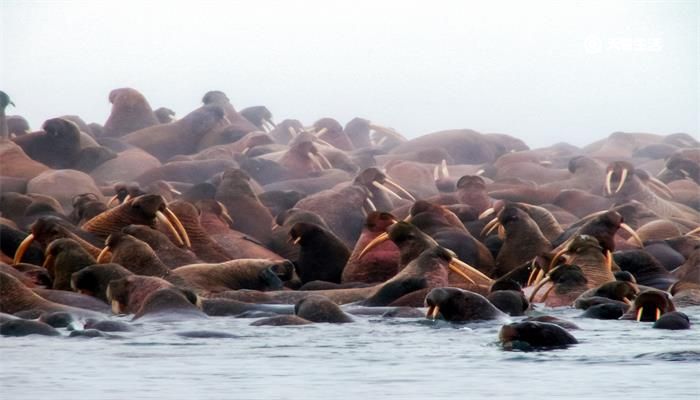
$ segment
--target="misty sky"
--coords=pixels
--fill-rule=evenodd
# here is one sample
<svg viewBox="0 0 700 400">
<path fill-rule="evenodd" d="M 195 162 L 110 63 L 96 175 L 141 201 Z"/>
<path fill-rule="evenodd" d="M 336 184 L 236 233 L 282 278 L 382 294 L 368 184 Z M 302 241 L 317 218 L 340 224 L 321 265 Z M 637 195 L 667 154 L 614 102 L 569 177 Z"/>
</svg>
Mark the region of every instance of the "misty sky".
<svg viewBox="0 0 700 400">
<path fill-rule="evenodd" d="M 686 132 L 699 135 L 699 1 L 553 2 L 358 2 L 306 1 L 304 8 L 289 1 L 207 2 L 41 2 L 0 0 L 0 87 L 18 104 L 7 113 L 24 115 L 35 129 L 47 118 L 76 113 L 89 122 L 104 123 L 111 109 L 106 96 L 113 87 L 133 87 L 143 92 L 153 107 L 168 106 L 181 116 L 199 106 L 202 95 L 209 90 L 224 90 L 238 109 L 264 103 L 278 120 L 295 117 L 308 125 L 320 117 L 332 116 L 344 124 L 356 115 L 392 127 L 410 137 L 448 128 L 469 128 L 484 132 L 500 132 L 514 135 L 537 147 L 564 140 L 580 146 L 618 130 L 660 133 Z"/>
</svg>

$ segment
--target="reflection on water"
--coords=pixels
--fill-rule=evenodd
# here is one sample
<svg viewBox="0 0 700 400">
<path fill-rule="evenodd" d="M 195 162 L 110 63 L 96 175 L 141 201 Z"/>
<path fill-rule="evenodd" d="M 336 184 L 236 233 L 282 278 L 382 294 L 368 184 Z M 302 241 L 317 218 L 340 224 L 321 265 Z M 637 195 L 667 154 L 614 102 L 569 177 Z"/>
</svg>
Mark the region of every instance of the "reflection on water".
<svg viewBox="0 0 700 400">
<path fill-rule="evenodd" d="M 700 399 L 700 307 L 685 309 L 695 327 L 690 331 L 656 331 L 647 323 L 577 319 L 578 310 L 555 310 L 551 314 L 574 320 L 582 329 L 572 332 L 581 343 L 565 350 L 526 353 L 503 351 L 497 344 L 497 334 L 502 323 L 482 323 L 460 326 L 426 320 L 355 317 L 357 323 L 338 325 L 321 324 L 289 327 L 250 327 L 251 319 L 213 318 L 205 322 L 154 323 L 139 325 L 134 332 L 120 333 L 112 338 L 50 338 L 38 336 L 0 339 L 0 399 L 36 399 L 47 395 L 52 399 L 73 399 L 88 395 L 102 399 L 224 398 L 249 399 L 287 398 L 299 399 L 390 398 L 400 399 L 415 398 L 581 398 L 596 399 L 616 395 L 636 399 Z M 205 338 L 202 331 L 228 333 L 231 337 Z"/>
</svg>

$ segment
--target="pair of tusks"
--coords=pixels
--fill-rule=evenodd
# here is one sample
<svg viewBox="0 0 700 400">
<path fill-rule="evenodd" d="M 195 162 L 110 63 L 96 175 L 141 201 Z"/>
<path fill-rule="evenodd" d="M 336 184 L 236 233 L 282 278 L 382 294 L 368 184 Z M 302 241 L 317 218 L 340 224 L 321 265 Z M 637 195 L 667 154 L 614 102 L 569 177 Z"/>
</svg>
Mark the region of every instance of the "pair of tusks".
<svg viewBox="0 0 700 400">
<path fill-rule="evenodd" d="M 651 189 L 656 193 L 669 200 L 673 200 L 673 193 L 669 187 L 663 182 L 653 177 L 649 176 L 648 185 L 650 189 Z"/>
<path fill-rule="evenodd" d="M 681 168 L 679 168 L 678 171 L 683 175 L 683 179 L 687 179 L 690 175 L 685 169 Z M 657 175 L 658 178 L 669 171 L 667 167 L 664 167 Z"/>
<path fill-rule="evenodd" d="M 262 119 L 262 123 L 261 121 L 262 126 L 266 133 L 268 133 L 275 129 L 276 128 L 276 124 L 270 119 Z"/>
<path fill-rule="evenodd" d="M 433 170 L 434 180 L 436 181 L 440 179 L 449 178 L 450 176 L 446 161 L 447 160 L 443 159 L 440 165 L 436 165 Z"/>
<path fill-rule="evenodd" d="M 416 201 L 415 197 L 405 189 L 397 183 L 387 177 L 384 178 L 384 184 L 376 180 L 372 181 L 372 185 L 379 189 L 396 198 L 400 200 L 405 200 Z M 399 192 L 403 197 L 396 193 Z"/>
<path fill-rule="evenodd" d="M 117 201 L 117 205 L 124 203 L 125 203 L 132 198 L 130 194 L 127 194 L 127 195 L 122 202 L 119 202 L 118 199 L 118 194 L 115 194 L 115 195 L 111 197 L 107 204 L 107 208 L 112 208 L 112 204 Z"/>
<path fill-rule="evenodd" d="M 319 152 L 317 154 L 313 154 L 310 150 L 307 154 L 308 156 L 315 165 L 322 171 L 328 169 L 332 169 L 333 167 L 329 160 L 328 160 L 326 156 Z"/>
<path fill-rule="evenodd" d="M 479 278 L 477 279 L 485 280 L 489 285 L 493 280 L 472 266 L 453 256 L 448 264 L 448 268 L 472 284 L 476 284 L 475 280 L 466 273 L 470 273 Z M 372 249 L 376 247 L 380 244 L 389 239 L 389 235 L 387 232 L 383 232 L 367 244 L 361 251 L 358 257 L 359 260 Z"/>
<path fill-rule="evenodd" d="M 329 130 L 325 127 L 317 131 L 312 132 L 312 135 L 318 138 L 328 131 Z"/>
<path fill-rule="evenodd" d="M 377 209 L 375 205 L 372 201 L 369 196 L 365 198 L 363 205 L 363 212 L 367 215 L 371 213 L 372 212 L 377 211 Z"/>
<path fill-rule="evenodd" d="M 504 241 L 506 232 L 505 229 L 498 219 L 499 218 L 493 218 L 490 222 L 486 224 L 480 233 L 481 236 L 488 236 L 494 229 L 498 229 L 498 237 Z"/>
<path fill-rule="evenodd" d="M 369 128 L 375 131 L 386 135 L 391 136 L 399 140 L 400 141 L 408 141 L 405 137 L 394 130 L 383 126 L 371 123 L 370 122 L 369 127 Z"/>
<path fill-rule="evenodd" d="M 643 312 L 644 307 L 640 307 L 637 312 L 636 317 L 636 321 L 638 322 L 641 320 Z M 661 314 L 661 310 L 657 307 L 655 307 L 655 321 L 656 321 L 660 318 Z"/>
<path fill-rule="evenodd" d="M 535 259 L 532 260 L 531 267 L 532 270 L 528 278 L 526 286 L 536 285 L 540 283 L 544 276 L 544 269 L 537 265 Z M 550 263 L 549 268 L 549 274 L 560 267 L 555 267 L 559 258 L 563 256 L 568 250 L 566 247 L 565 249 L 555 254 Z M 608 271 L 612 273 L 613 257 L 611 251 L 607 250 L 605 254 L 605 266 Z"/>
<path fill-rule="evenodd" d="M 609 195 L 615 194 L 619 192 L 624 184 L 627 178 L 629 171 L 627 168 L 624 168 L 621 173 L 621 176 L 618 184 L 614 192 L 612 192 L 611 185 L 612 176 L 615 170 L 608 171 L 605 182 L 605 186 L 606 194 Z"/>
<path fill-rule="evenodd" d="M 440 311 L 439 306 L 435 305 L 429 307 L 427 312 L 426 313 L 426 318 L 432 319 L 433 320 L 437 319 L 437 317 Z"/>
<path fill-rule="evenodd" d="M 700 233 L 700 226 L 690 231 L 685 234 L 687 236 L 694 235 Z"/>
<path fill-rule="evenodd" d="M 181 222 L 175 214 L 167 207 L 165 207 L 164 212 L 156 211 L 156 219 L 165 226 L 167 227 L 170 232 L 177 240 L 179 245 L 184 245 L 188 248 L 191 248 L 191 244 L 190 239 L 184 227 Z"/>
</svg>

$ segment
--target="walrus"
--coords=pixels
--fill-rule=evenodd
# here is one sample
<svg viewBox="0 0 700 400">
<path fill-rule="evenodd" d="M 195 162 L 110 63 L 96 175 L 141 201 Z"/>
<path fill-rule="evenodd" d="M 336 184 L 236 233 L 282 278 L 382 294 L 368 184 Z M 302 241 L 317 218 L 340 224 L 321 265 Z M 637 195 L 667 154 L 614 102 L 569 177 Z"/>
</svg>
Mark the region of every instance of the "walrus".
<svg viewBox="0 0 700 400">
<path fill-rule="evenodd" d="M 226 170 L 223 175 L 221 182 L 217 189 L 215 199 L 225 205 L 228 213 L 233 220 L 233 228 L 251 236 L 263 243 L 269 242 L 270 238 L 273 219 L 269 211 L 260 201 L 252 189 L 249 182 L 250 178 L 246 173 L 240 170 Z"/>
<path fill-rule="evenodd" d="M 50 312 L 65 311 L 83 317 L 98 317 L 102 314 L 96 312 L 58 304 L 44 299 L 25 286 L 18 280 L 15 277 L 0 271 L 0 313 L 14 314 L 22 311 L 37 310 L 41 312 Z"/>
<path fill-rule="evenodd" d="M 133 273 L 120 265 L 111 263 L 105 264 L 98 264 L 85 267 L 71 275 L 71 289 L 79 293 L 89 295 L 108 303 L 106 291 L 110 281 L 120 279 L 133 274 Z"/>
<path fill-rule="evenodd" d="M 160 278 L 150 276 L 130 275 L 123 278 L 112 280 L 107 284 L 106 295 L 108 301 L 111 305 L 113 314 L 132 314 L 138 312 L 149 295 L 159 289 L 166 288 L 175 288 L 172 284 Z"/>
<path fill-rule="evenodd" d="M 111 262 L 121 265 L 135 274 L 162 278 L 178 285 L 185 285 L 184 280 L 176 274 L 162 262 L 148 244 L 127 234 L 118 232 L 110 235 L 105 242 L 104 252 L 110 251 L 112 253 Z M 97 263 L 105 262 L 104 257 L 98 257 Z"/>
<path fill-rule="evenodd" d="M 166 235 L 159 231 L 144 225 L 130 225 L 122 229 L 123 233 L 130 235 L 148 244 L 155 253 L 159 260 L 169 268 L 173 269 L 180 266 L 198 263 L 200 261 L 192 251 L 185 248 L 177 247 Z M 193 243 L 194 239 L 192 232 L 187 233 Z"/>
<path fill-rule="evenodd" d="M 58 290 L 71 290 L 71 275 L 84 267 L 95 264 L 95 258 L 86 251 L 79 243 L 72 239 L 67 238 L 63 238 L 52 241 L 47 248 L 45 254 L 45 260 L 43 266 L 47 269 L 53 280 L 53 289 Z"/>
<path fill-rule="evenodd" d="M 428 311 L 425 317 L 435 319 L 438 317 L 451 322 L 463 322 L 489 320 L 505 318 L 507 316 L 499 310 L 484 297 L 476 293 L 456 288 L 444 287 L 442 288 L 436 288 L 430 291 L 425 299 Z"/>
<path fill-rule="evenodd" d="M 58 290 L 39 288 L 33 288 L 34 293 L 40 296 L 44 299 L 60 305 L 64 305 L 86 310 L 96 311 L 102 313 L 109 313 L 110 309 L 109 305 L 105 302 L 94 297 L 79 293 L 77 293 L 67 290 Z"/>
<path fill-rule="evenodd" d="M 293 314 L 294 310 L 292 306 L 288 305 L 258 304 L 244 302 L 231 299 L 219 298 L 212 299 L 202 299 L 202 311 L 206 313 L 209 316 L 240 316 L 241 314 L 253 312 L 265 312 L 279 314 Z"/>
<path fill-rule="evenodd" d="M 690 321 L 687 315 L 681 312 L 673 311 L 663 315 L 656 321 L 652 327 L 655 329 L 660 329 L 677 330 L 690 329 L 691 325 Z"/>
<path fill-rule="evenodd" d="M 342 282 L 359 282 L 374 283 L 383 282 L 395 275 L 398 271 L 398 257 L 399 249 L 393 241 L 386 241 L 378 245 L 377 248 L 360 258 L 360 254 L 367 244 L 386 231 L 389 226 L 397 222 L 397 219 L 389 213 L 381 212 L 373 212 L 368 214 L 366 219 L 364 228 L 347 263 L 343 269 L 342 278 Z"/>
<path fill-rule="evenodd" d="M 299 222 L 289 230 L 290 240 L 301 247 L 298 258 L 295 262 L 295 268 L 302 283 L 318 280 L 340 283 L 343 270 L 351 253 L 341 240 L 331 232 L 317 225 Z"/>
<path fill-rule="evenodd" d="M 557 325 L 549 323 L 529 321 L 509 324 L 502 327 L 499 333 L 499 339 L 505 350 L 538 350 L 562 348 L 578 343 L 575 337 L 564 329 Z"/>
<path fill-rule="evenodd" d="M 172 288 L 161 288 L 152 293 L 145 298 L 142 305 L 136 313 L 133 319 L 136 320 L 146 317 L 150 320 L 164 321 L 186 319 L 204 319 L 208 317 L 180 291 Z"/>
<path fill-rule="evenodd" d="M 338 305 L 326 297 L 321 295 L 313 295 L 300 300 L 295 305 L 295 315 L 306 320 L 313 322 L 344 323 L 353 322 L 353 319 L 339 308 Z"/>
<path fill-rule="evenodd" d="M 261 319 L 251 323 L 251 326 L 284 326 L 303 325 L 307 325 L 312 324 L 312 322 L 300 317 L 293 315 L 278 315 L 280 316 L 275 316 Z"/>
<path fill-rule="evenodd" d="M 130 88 L 119 88 L 111 91 L 108 98 L 112 106 L 111 112 L 103 127 L 103 135 L 111 137 L 120 137 L 132 132 L 145 128 L 156 125 L 160 123 L 147 100 L 141 93 L 134 89 Z"/>
<path fill-rule="evenodd" d="M 123 136 L 123 142 L 143 149 L 163 162 L 178 154 L 188 154 L 194 152 L 198 143 L 207 133 L 225 127 L 225 116 L 224 111 L 220 106 L 210 105 L 195 110 L 180 119 L 168 124 L 158 124 L 135 131 Z"/>
<path fill-rule="evenodd" d="M 242 289 L 258 290 L 262 291 L 282 289 L 284 281 L 291 279 L 293 275 L 293 266 L 291 262 L 284 260 L 275 261 L 262 259 L 239 259 L 217 264 L 194 264 L 176 268 L 175 273 L 193 287 L 211 293 Z"/>
<path fill-rule="evenodd" d="M 670 312 L 676 311 L 674 304 L 669 293 L 654 289 L 648 289 L 638 294 L 629 310 L 620 318 L 625 320 L 634 319 L 638 322 L 655 322 L 663 315 Z"/>
<path fill-rule="evenodd" d="M 0 323 L 0 335 L 5 336 L 11 336 L 16 337 L 32 335 L 55 336 L 60 336 L 60 332 L 44 322 L 20 319 L 16 319 Z"/>
<path fill-rule="evenodd" d="M 191 247 L 190 239 L 183 225 L 167 205 L 165 199 L 159 195 L 143 195 L 128 200 L 116 207 L 109 209 L 84 223 L 80 228 L 102 239 L 106 239 L 110 234 L 120 232 L 126 225 L 139 224 L 161 229 L 175 243 L 182 246 Z"/>
</svg>

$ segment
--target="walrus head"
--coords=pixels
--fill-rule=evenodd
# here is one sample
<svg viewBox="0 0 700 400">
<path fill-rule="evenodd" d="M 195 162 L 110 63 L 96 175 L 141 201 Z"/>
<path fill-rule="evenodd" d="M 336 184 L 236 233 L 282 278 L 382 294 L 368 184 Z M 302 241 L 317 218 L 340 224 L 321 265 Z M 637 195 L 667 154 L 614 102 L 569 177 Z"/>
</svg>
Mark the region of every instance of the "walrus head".
<svg viewBox="0 0 700 400">
<path fill-rule="evenodd" d="M 390 196 L 400 200 L 416 201 L 415 197 L 399 184 L 387 177 L 385 174 L 375 167 L 369 167 L 360 172 L 353 182 L 363 185 L 371 191 L 375 188 L 384 192 Z"/>
<path fill-rule="evenodd" d="M 131 199 L 119 205 L 100 214 L 83 224 L 82 229 L 105 239 L 110 234 L 118 232 L 127 225 L 140 224 L 155 227 L 158 222 L 173 241 L 180 246 L 191 247 L 189 237 L 181 222 L 167 206 L 162 196 L 158 195 L 144 195 Z"/>
<path fill-rule="evenodd" d="M 621 319 L 634 319 L 639 322 L 654 322 L 666 313 L 676 311 L 675 307 L 668 292 L 658 290 L 654 289 L 650 289 L 639 293 L 630 309 Z"/>
<path fill-rule="evenodd" d="M 617 161 L 608 165 L 606 169 L 605 186 L 604 192 L 606 196 L 613 197 L 619 193 L 624 194 L 629 189 L 635 170 L 634 166 L 630 163 L 623 161 Z"/>
<path fill-rule="evenodd" d="M 460 322 L 484 320 L 489 320 L 501 317 L 506 315 L 497 309 L 484 297 L 476 293 L 456 288 L 446 287 L 433 289 L 429 292 L 425 300 L 428 309 L 426 317 L 432 319 L 436 319 L 440 316 L 443 320 Z"/>
<path fill-rule="evenodd" d="M 53 241 L 60 238 L 69 238 L 79 243 L 91 256 L 96 257 L 100 253 L 100 249 L 81 237 L 78 229 L 63 219 L 55 217 L 41 217 L 31 226 L 31 232 L 20 244 L 16 250 L 13 263 L 16 264 L 20 262 L 24 254 L 32 243 L 35 240 L 45 248 Z"/>
</svg>

